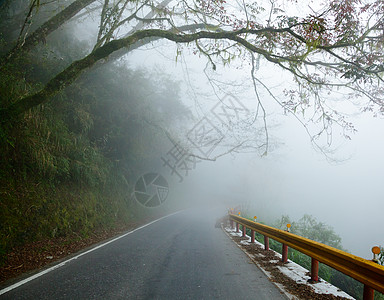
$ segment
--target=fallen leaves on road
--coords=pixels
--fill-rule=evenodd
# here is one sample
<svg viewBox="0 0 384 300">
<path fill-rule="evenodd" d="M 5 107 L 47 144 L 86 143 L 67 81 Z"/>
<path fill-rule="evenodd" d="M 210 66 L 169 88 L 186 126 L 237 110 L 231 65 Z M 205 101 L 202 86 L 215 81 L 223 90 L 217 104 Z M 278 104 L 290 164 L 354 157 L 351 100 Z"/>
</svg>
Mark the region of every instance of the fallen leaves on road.
<svg viewBox="0 0 384 300">
<path fill-rule="evenodd" d="M 112 229 L 95 231 L 87 237 L 82 237 L 75 234 L 64 237 L 60 237 L 38 241 L 27 243 L 22 246 L 13 248 L 7 255 L 6 261 L 0 266 L 0 283 L 16 277 L 24 273 L 36 270 L 69 257 L 74 254 L 91 246 L 107 240 L 138 227 L 140 225 L 145 224 L 153 220 L 155 218 L 148 218 L 138 223 L 132 223 L 129 225 L 124 225 L 118 226 Z"/>
</svg>

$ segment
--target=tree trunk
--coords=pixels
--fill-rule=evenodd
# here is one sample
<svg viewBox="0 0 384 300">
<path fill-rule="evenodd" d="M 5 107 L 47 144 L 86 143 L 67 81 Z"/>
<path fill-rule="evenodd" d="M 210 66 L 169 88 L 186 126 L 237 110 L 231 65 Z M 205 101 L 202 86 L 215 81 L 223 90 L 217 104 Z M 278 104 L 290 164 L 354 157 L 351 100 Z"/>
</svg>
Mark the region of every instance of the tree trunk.
<svg viewBox="0 0 384 300">
<path fill-rule="evenodd" d="M 289 32 L 289 28 L 278 29 L 270 28 L 255 30 L 243 28 L 237 31 L 200 31 L 196 33 L 188 34 L 179 31 L 171 30 L 149 29 L 135 32 L 128 37 L 112 41 L 95 50 L 82 59 L 74 62 L 64 70 L 53 78 L 39 92 L 23 98 L 15 102 L 5 109 L 0 110 L 0 124 L 15 119 L 19 115 L 29 109 L 45 102 L 73 82 L 87 69 L 91 67 L 97 62 L 108 57 L 108 56 L 116 51 L 125 47 L 129 49 L 135 48 L 135 44 L 141 41 L 147 41 L 160 38 L 169 40 L 178 43 L 188 43 L 202 39 L 209 39 L 216 40 L 225 39 L 233 41 L 241 45 L 248 50 L 263 56 L 270 62 L 280 65 L 282 60 L 272 56 L 264 49 L 260 48 L 241 37 L 242 34 L 249 33 L 258 34 L 266 32 Z"/>
<path fill-rule="evenodd" d="M 175 42 L 186 43 L 200 39 L 206 38 L 215 39 L 229 39 L 236 40 L 240 31 L 236 32 L 211 32 L 203 31 L 191 34 L 179 34 L 166 30 L 150 29 L 137 32 L 128 37 L 122 39 L 114 40 L 97 49 L 82 59 L 74 62 L 64 70 L 53 78 L 38 92 L 32 95 L 27 96 L 15 102 L 5 109 L 0 110 L 0 123 L 5 123 L 14 120 L 17 116 L 31 108 L 46 102 L 53 96 L 62 90 L 76 80 L 80 76 L 82 72 L 91 67 L 97 62 L 108 57 L 112 53 L 125 47 L 132 50 L 139 41 L 150 41 L 151 39 L 164 38 Z"/>
<path fill-rule="evenodd" d="M 85 7 L 86 7 L 97 0 L 77 0 L 71 4 L 39 27 L 39 28 L 26 38 L 25 42 L 20 45 L 16 46 L 12 49 L 3 57 L 2 61 L 2 65 L 14 59 L 21 54 L 29 51 L 36 45 L 45 39 L 47 36 L 69 20 Z"/>
</svg>

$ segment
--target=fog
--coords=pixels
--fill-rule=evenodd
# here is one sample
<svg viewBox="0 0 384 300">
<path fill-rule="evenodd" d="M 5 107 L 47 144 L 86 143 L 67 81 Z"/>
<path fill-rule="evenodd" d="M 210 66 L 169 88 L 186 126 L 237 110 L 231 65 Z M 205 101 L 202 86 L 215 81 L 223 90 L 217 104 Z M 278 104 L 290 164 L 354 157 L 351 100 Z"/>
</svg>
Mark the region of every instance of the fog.
<svg viewBox="0 0 384 300">
<path fill-rule="evenodd" d="M 246 213 L 251 216 L 256 215 L 260 221 L 272 223 L 284 215 L 288 215 L 294 222 L 306 214 L 313 215 L 317 220 L 333 227 L 336 233 L 341 236 L 343 247 L 354 254 L 368 259 L 372 258 L 371 247 L 384 244 L 380 225 L 382 217 L 381 203 L 382 197 L 382 174 L 384 143 L 380 136 L 384 129 L 384 120 L 369 113 L 361 113 L 354 104 L 344 103 L 340 106 L 346 113 L 358 132 L 350 135 L 351 140 L 342 136 L 336 127 L 330 144 L 323 143 L 320 150 L 314 146 L 303 125 L 291 116 L 283 114 L 271 103 L 268 117 L 271 146 L 266 157 L 259 153 L 230 153 L 213 161 L 204 161 L 198 164 L 181 183 L 173 181 L 170 171 L 165 168 L 158 170 L 172 182 L 170 189 L 176 189 L 179 197 L 186 197 L 194 202 L 210 205 L 210 201 L 216 204 L 219 198 L 227 207 L 239 205 L 246 208 Z M 207 82 L 205 59 L 186 53 L 176 62 L 174 45 L 158 43 L 146 50 L 139 50 L 127 56 L 126 60 L 131 66 L 162 69 L 181 81 L 184 91 L 183 100 L 197 115 L 206 113 L 217 100 L 212 94 L 212 88 Z M 249 66 L 220 68 L 215 75 L 228 83 L 227 91 L 236 93 L 251 110 L 255 102 L 255 97 L 249 83 Z M 275 88 L 286 78 L 280 73 L 269 70 L 262 74 Z M 341 94 L 339 100 L 344 100 L 348 97 Z M 238 87 L 234 82 L 242 82 Z M 266 102 L 273 100 L 267 98 Z"/>
<path fill-rule="evenodd" d="M 123 56 L 116 64 L 151 74 L 161 74 L 177 82 L 180 87 L 180 101 L 191 111 L 182 121 L 174 122 L 172 127 L 162 128 L 162 124 L 147 124 L 160 127 L 159 134 L 168 148 L 159 145 L 156 164 L 139 172 L 155 172 L 163 175 L 169 185 L 169 201 L 183 203 L 179 207 L 220 205 L 221 209 L 240 205 L 248 215 L 256 215 L 259 221 L 271 223 L 285 214 L 295 221 L 307 214 L 313 215 L 320 221 L 332 226 L 341 237 L 344 248 L 355 254 L 371 260 L 371 246 L 384 245 L 384 237 L 382 231 L 382 207 L 383 187 L 384 143 L 382 136 L 384 129 L 384 120 L 369 113 L 361 113 L 360 99 L 351 99 L 342 88 L 336 96 L 330 96 L 328 105 L 345 113 L 357 129 L 356 133 L 346 133 L 336 124 L 317 141 L 312 139 L 322 126 L 329 128 L 323 124 L 306 123 L 302 120 L 313 112 L 309 109 L 297 118 L 285 113 L 272 97 L 271 92 L 282 101 L 287 97 L 284 92 L 295 84 L 288 75 L 261 58 L 256 71 L 257 78 L 268 86 L 268 91 L 259 83 L 256 93 L 250 76 L 252 69 L 249 56 L 240 54 L 227 66 L 217 64 L 213 69 L 212 62 L 203 55 L 195 54 L 192 45 L 179 46 L 172 42 L 159 40 L 145 45 Z M 88 16 L 66 24 L 61 30 L 72 35 L 84 52 L 93 49 L 99 26 L 97 9 Z M 165 162 L 175 142 L 180 145 L 195 159 L 193 167 L 179 174 Z M 193 131 L 204 120 L 212 125 L 220 136 L 217 143 L 208 144 L 208 149 L 203 150 L 193 143 Z M 220 115 L 213 111 L 215 105 L 225 102 L 226 95 L 234 98 L 244 114 L 236 117 L 236 122 L 214 119 Z M 257 97 L 261 99 L 265 115 L 261 111 Z M 140 151 L 158 151 L 156 147 Z M 126 36 L 123 29 L 117 37 Z M 62 53 L 66 53 L 64 39 Z M 137 178 L 129 178 L 131 185 Z M 62 33 L 56 31 L 56 39 Z M 237 148 L 245 140 L 250 141 Z"/>
<path fill-rule="evenodd" d="M 343 149 L 343 153 L 353 156 L 341 164 L 331 164 L 313 150 L 306 136 L 299 129 L 286 133 L 286 143 L 273 153 L 262 158 L 251 155 L 238 155 L 235 159 L 224 158 L 220 161 L 213 163 L 200 173 L 200 168 L 193 176 L 203 176 L 201 184 L 214 181 L 221 195 L 226 193 L 235 199 L 239 199 L 249 205 L 249 214 L 257 216 L 260 221 L 271 222 L 283 215 L 288 215 L 294 220 L 298 220 L 305 214 L 310 214 L 314 216 L 320 221 L 331 225 L 342 238 L 342 245 L 353 254 L 368 258 L 372 257 L 370 250 L 372 246 L 382 244 L 382 236 L 380 224 L 382 219 L 382 212 L 380 204 L 382 200 L 381 161 L 371 157 L 379 157 L 383 150 L 383 146 L 377 138 L 383 125 L 382 120 L 367 120 L 359 123 L 359 132 L 352 141 L 348 142 L 349 149 Z M 290 135 L 301 135 L 302 139 L 289 140 Z"/>
</svg>

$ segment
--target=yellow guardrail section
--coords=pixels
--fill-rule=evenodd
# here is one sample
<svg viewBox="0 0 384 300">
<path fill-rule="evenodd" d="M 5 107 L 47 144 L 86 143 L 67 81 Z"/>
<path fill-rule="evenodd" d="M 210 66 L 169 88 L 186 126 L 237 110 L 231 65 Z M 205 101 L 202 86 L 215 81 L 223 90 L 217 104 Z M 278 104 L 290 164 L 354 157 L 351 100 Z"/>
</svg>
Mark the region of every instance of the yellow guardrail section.
<svg viewBox="0 0 384 300">
<path fill-rule="evenodd" d="M 295 249 L 343 273 L 376 290 L 384 294 L 384 267 L 376 263 L 323 244 L 294 234 L 255 222 L 233 214 L 229 214 L 229 218 L 238 223 L 265 236 L 267 236 L 277 241 Z"/>
</svg>

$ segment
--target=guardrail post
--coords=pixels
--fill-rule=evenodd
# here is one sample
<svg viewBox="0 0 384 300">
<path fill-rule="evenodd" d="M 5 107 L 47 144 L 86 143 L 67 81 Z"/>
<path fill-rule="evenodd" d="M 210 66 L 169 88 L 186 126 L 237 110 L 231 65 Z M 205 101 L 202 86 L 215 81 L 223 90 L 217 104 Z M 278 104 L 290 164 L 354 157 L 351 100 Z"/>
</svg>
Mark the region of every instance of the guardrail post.
<svg viewBox="0 0 384 300">
<path fill-rule="evenodd" d="M 373 300 L 375 295 L 374 290 L 384 294 L 384 267 L 361 258 L 357 257 L 346 252 L 334 249 L 323 244 L 317 243 L 294 234 L 262 224 L 258 224 L 235 215 L 231 214 L 230 218 L 235 222 L 238 234 L 240 224 L 244 224 L 251 232 L 253 230 L 264 237 L 264 244 L 265 250 L 269 250 L 269 238 L 278 240 L 283 245 L 282 260 L 284 263 L 288 261 L 288 245 L 292 245 L 292 248 L 299 249 L 300 252 L 311 257 L 312 262 L 311 269 L 311 274 L 309 282 L 320 280 L 318 276 L 318 265 L 320 262 L 329 263 L 330 267 L 343 273 L 352 278 L 365 284 L 363 298 L 365 300 Z M 374 257 L 373 261 L 378 262 L 380 251 L 380 247 L 374 247 L 372 250 Z M 289 225 L 286 230 L 289 231 Z"/>
<path fill-rule="evenodd" d="M 363 296 L 363 300 L 373 300 L 374 298 L 374 289 L 373 289 L 370 287 L 366 285 L 364 285 Z"/>
<path fill-rule="evenodd" d="M 255 243 L 255 231 L 253 230 L 251 230 L 251 243 Z"/>
<path fill-rule="evenodd" d="M 251 229 L 251 243 L 255 243 L 255 231 Z M 257 216 L 254 216 L 254 222 L 256 223 Z"/>
<path fill-rule="evenodd" d="M 239 233 L 239 223 L 236 223 L 236 233 Z M 238 212 L 238 216 L 240 217 L 241 216 L 241 212 Z"/>
<path fill-rule="evenodd" d="M 369 286 L 365 284 L 364 285 L 363 296 L 363 300 L 373 300 L 374 298 L 374 292 L 375 290 Z M 378 255 L 380 254 L 381 250 L 379 247 L 376 246 L 372 248 L 373 258 L 373 260 L 371 261 L 378 263 Z"/>
<path fill-rule="evenodd" d="M 288 258 L 288 246 L 284 244 L 282 246 L 282 262 L 285 263 L 287 262 Z M 289 232 L 291 227 L 291 224 L 287 224 L 286 227 L 287 227 L 286 231 Z"/>
<path fill-rule="evenodd" d="M 269 250 L 269 237 L 268 236 L 264 236 L 264 248 L 265 250 Z"/>
<path fill-rule="evenodd" d="M 282 262 L 285 263 L 287 262 L 288 258 L 288 246 L 284 244 L 282 246 Z"/>
<path fill-rule="evenodd" d="M 317 259 L 311 258 L 311 282 L 314 283 L 319 281 L 318 273 L 319 269 L 319 263 Z"/>
<path fill-rule="evenodd" d="M 243 224 L 242 226 L 242 237 L 245 237 L 246 235 L 246 228 Z"/>
</svg>

